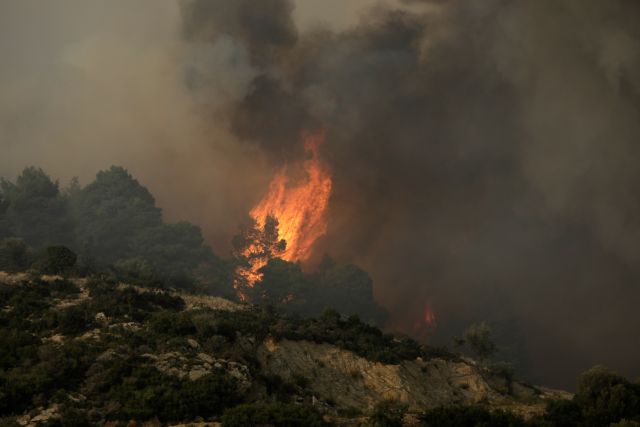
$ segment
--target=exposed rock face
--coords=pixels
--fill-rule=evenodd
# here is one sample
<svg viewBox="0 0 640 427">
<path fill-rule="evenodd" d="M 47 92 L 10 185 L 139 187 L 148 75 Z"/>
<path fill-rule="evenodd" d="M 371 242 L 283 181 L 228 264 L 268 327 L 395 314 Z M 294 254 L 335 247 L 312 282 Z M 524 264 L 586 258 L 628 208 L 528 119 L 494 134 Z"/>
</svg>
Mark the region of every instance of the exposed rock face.
<svg viewBox="0 0 640 427">
<path fill-rule="evenodd" d="M 483 403 L 498 407 L 506 407 L 523 412 L 538 412 L 542 407 L 538 398 L 538 404 L 526 404 L 528 411 L 518 409 L 517 396 L 506 396 L 494 390 L 479 372 L 479 368 L 471 361 L 454 362 L 440 359 L 405 361 L 397 365 L 388 365 L 370 361 L 351 352 L 326 344 L 318 344 L 304 341 L 268 340 L 258 349 L 258 357 L 265 373 L 279 376 L 290 381 L 303 377 L 309 379 L 309 388 L 322 399 L 334 402 L 337 407 L 367 410 L 383 399 L 393 399 L 407 404 L 410 410 L 420 411 L 426 408 L 456 403 L 465 404 Z M 519 385 L 523 393 L 534 395 L 531 388 Z"/>
</svg>

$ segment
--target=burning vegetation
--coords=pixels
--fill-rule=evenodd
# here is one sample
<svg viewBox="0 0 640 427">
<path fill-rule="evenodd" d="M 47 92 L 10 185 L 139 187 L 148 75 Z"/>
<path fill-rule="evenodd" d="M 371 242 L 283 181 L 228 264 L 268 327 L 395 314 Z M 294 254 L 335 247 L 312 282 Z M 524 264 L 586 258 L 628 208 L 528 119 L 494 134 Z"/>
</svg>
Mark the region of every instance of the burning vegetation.
<svg viewBox="0 0 640 427">
<path fill-rule="evenodd" d="M 261 269 L 266 266 L 269 260 L 276 257 L 291 262 L 306 262 L 312 253 L 313 245 L 317 239 L 327 232 L 327 211 L 332 185 L 330 169 L 320 158 L 319 149 L 324 140 L 324 134 L 320 132 L 305 135 L 304 140 L 304 147 L 310 157 L 302 162 L 303 178 L 297 179 L 293 178 L 292 168 L 285 164 L 276 174 L 270 184 L 268 192 L 250 212 L 251 222 L 248 226 L 242 227 L 240 235 L 234 239 L 235 257 L 243 260 L 236 270 L 234 286 L 241 300 L 247 301 L 246 288 L 252 288 L 262 277 Z"/>
</svg>

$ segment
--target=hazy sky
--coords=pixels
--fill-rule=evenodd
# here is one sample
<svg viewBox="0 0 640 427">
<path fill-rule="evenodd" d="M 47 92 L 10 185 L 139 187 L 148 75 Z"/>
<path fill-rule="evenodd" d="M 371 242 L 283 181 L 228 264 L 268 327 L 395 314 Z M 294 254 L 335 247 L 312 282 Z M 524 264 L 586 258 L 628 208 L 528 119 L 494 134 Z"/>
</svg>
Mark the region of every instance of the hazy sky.
<svg viewBox="0 0 640 427">
<path fill-rule="evenodd" d="M 301 153 L 299 135 L 306 127 L 323 126 L 328 132 L 323 154 L 335 174 L 328 232 L 318 247 L 343 261 L 356 262 L 372 274 L 377 300 L 391 312 L 390 326 L 410 331 L 427 302 L 435 310 L 439 325 L 434 340 L 446 340 L 472 322 L 488 320 L 520 357 L 519 363 L 531 380 L 570 387 L 579 371 L 601 362 L 632 376 L 640 375 L 640 348 L 635 339 L 640 318 L 640 146 L 640 3 L 627 0 L 471 0 L 467 1 L 279 0 L 4 0 L 0 6 L 0 176 L 14 178 L 26 165 L 40 166 L 64 184 L 75 175 L 86 185 L 98 170 L 114 164 L 125 166 L 155 195 L 168 220 L 187 219 L 200 225 L 215 250 L 224 254 L 240 220 L 263 193 L 275 169 Z"/>
</svg>

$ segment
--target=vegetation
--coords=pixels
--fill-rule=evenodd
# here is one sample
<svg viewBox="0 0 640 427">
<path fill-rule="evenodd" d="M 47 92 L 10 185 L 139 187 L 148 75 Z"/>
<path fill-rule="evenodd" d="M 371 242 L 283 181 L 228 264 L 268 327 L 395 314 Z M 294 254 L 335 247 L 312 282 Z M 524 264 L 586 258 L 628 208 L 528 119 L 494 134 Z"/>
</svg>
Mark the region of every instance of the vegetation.
<svg viewBox="0 0 640 427">
<path fill-rule="evenodd" d="M 26 270 L 30 264 L 30 258 L 29 249 L 22 239 L 16 238 L 5 238 L 0 241 L 0 270 L 10 272 L 17 272 Z"/>
<path fill-rule="evenodd" d="M 279 404 L 245 406 L 225 416 L 227 426 L 253 415 L 257 421 L 271 420 L 279 425 L 325 425 L 321 416 L 309 407 L 294 405 L 295 397 L 309 385 L 307 378 L 298 378 L 291 385 L 278 377 L 263 376 L 255 357 L 258 345 L 268 336 L 278 339 L 301 339 L 334 344 L 374 360 L 394 363 L 422 355 L 427 350 L 412 340 L 383 334 L 379 329 L 362 322 L 355 316 L 345 318 L 335 311 L 327 311 L 317 319 L 307 319 L 282 313 L 270 307 L 255 307 L 237 311 L 202 309 L 186 310 L 182 299 L 158 288 L 154 290 L 120 285 L 110 276 L 94 276 L 80 286 L 89 293 L 87 298 L 75 281 L 55 279 L 49 281 L 33 278 L 19 284 L 0 284 L 0 418 L 13 417 L 39 406 L 47 407 L 55 403 L 59 408 L 57 422 L 69 423 L 87 420 L 91 424 L 109 421 L 148 420 L 156 417 L 164 423 L 198 418 L 214 419 L 239 404 L 252 404 L 273 399 Z M 207 374 L 196 378 L 170 373 L 177 361 L 169 357 L 163 369 L 157 355 L 187 355 L 196 360 L 201 351 L 247 367 L 254 379 L 251 392 L 241 391 L 238 379 L 229 375 L 224 369 L 208 368 Z"/>
<path fill-rule="evenodd" d="M 253 422 L 280 425 L 325 425 L 322 416 L 313 408 L 295 403 L 309 385 L 309 379 L 299 377 L 289 384 L 278 377 L 262 375 L 256 356 L 257 346 L 268 336 L 278 339 L 305 340 L 333 344 L 375 361 L 394 363 L 418 357 L 456 357 L 403 337 L 388 335 L 353 316 L 347 318 L 330 309 L 317 318 L 302 318 L 267 307 L 255 307 L 237 311 L 186 309 L 182 299 L 165 291 L 118 285 L 110 276 L 95 276 L 80 286 L 89 292 L 88 300 L 78 284 L 68 280 L 43 281 L 34 277 L 20 284 L 0 284 L 0 420 L 10 426 L 14 417 L 34 408 L 59 405 L 55 425 L 76 425 L 158 419 L 162 423 L 201 419 L 220 419 L 226 425 L 246 425 Z M 420 416 L 424 425 L 595 426 L 612 424 L 631 425 L 640 420 L 640 386 L 602 368 L 595 368 L 582 376 L 574 400 L 550 402 L 545 415 L 526 421 L 510 413 L 492 411 L 483 407 L 452 406 L 428 410 Z M 252 378 L 250 390 L 226 369 L 211 366 L 195 378 L 188 375 L 190 367 L 179 359 L 197 360 L 202 352 L 245 367 Z M 390 400 L 376 406 L 368 419 L 372 425 L 387 426 L 399 425 L 407 408 Z"/>
<path fill-rule="evenodd" d="M 326 256 L 320 266 L 311 274 L 305 274 L 299 264 L 288 262 L 278 258 L 271 259 L 259 272 L 263 279 L 248 291 L 252 301 L 262 304 L 270 304 L 296 314 L 307 316 L 320 316 L 325 309 L 333 309 L 346 316 L 356 315 L 368 323 L 381 325 L 384 321 L 387 315 L 376 303 L 373 296 L 373 284 L 371 279 L 365 271 L 351 264 L 338 264 Z"/>
<path fill-rule="evenodd" d="M 327 425 L 320 414 L 314 409 L 308 406 L 278 403 L 272 404 L 262 404 L 250 404 L 240 405 L 226 411 L 222 418 L 222 423 L 223 427 L 238 427 L 268 425 L 287 427 L 322 427 Z"/>
<path fill-rule="evenodd" d="M 253 303 L 274 305 L 289 312 L 307 316 L 319 316 L 325 308 L 333 308 L 346 315 L 356 314 L 369 323 L 382 324 L 385 312 L 374 302 L 371 278 L 362 270 L 352 265 L 340 265 L 327 258 L 314 274 L 303 273 L 299 265 L 279 259 L 286 247 L 286 242 L 278 238 L 278 221 L 270 217 L 261 228 L 253 220 L 242 226 L 232 242 L 234 250 L 230 259 L 223 259 L 215 255 L 205 243 L 200 228 L 187 222 L 165 224 L 152 194 L 125 169 L 113 166 L 107 170 L 98 172 L 94 181 L 83 187 L 74 179 L 66 190 L 39 168 L 26 168 L 14 182 L 2 179 L 0 183 L 0 270 L 12 272 L 30 270 L 51 274 L 107 275 L 117 280 L 146 287 L 178 288 L 192 292 L 207 293 L 237 298 L 233 284 L 245 290 Z M 267 263 L 260 272 L 263 278 L 254 288 L 249 287 L 244 276 L 236 273 L 249 267 L 259 259 Z"/>
<path fill-rule="evenodd" d="M 402 427 L 404 424 L 404 417 L 407 411 L 407 406 L 396 401 L 392 400 L 383 400 L 375 406 L 373 411 L 369 419 L 369 422 L 372 427 Z"/>
<path fill-rule="evenodd" d="M 477 358 L 484 361 L 488 359 L 496 353 L 497 348 L 492 338 L 492 333 L 491 329 L 487 323 L 481 322 L 470 326 L 464 333 L 462 338 L 458 338 L 456 341 L 457 346 L 461 347 L 466 346 L 472 353 Z"/>
<path fill-rule="evenodd" d="M 452 406 L 436 408 L 422 414 L 421 419 L 424 426 L 520 426 L 543 427 L 568 426 L 588 427 L 605 426 L 633 426 L 640 422 L 640 384 L 631 382 L 603 367 L 596 366 L 583 374 L 580 378 L 577 392 L 572 400 L 549 401 L 544 415 L 526 421 L 519 416 L 501 411 L 493 411 L 481 406 Z"/>
<path fill-rule="evenodd" d="M 385 317 L 373 298 L 371 277 L 357 266 L 340 264 L 326 257 L 314 273 L 304 273 L 299 265 L 278 258 L 287 243 L 278 239 L 277 222 L 272 217 L 262 229 L 249 223 L 234 240 L 234 258 L 221 260 L 205 245 L 199 227 L 187 223 L 165 224 L 150 192 L 121 167 L 99 172 L 94 182 L 82 188 L 76 180 L 64 191 L 40 169 L 28 168 L 13 182 L 0 180 L 0 270 L 20 274 L 12 277 L 23 283 L 0 283 L 0 426 L 15 426 L 19 415 L 38 412 L 37 408 L 58 408 L 46 425 L 79 426 L 111 422 L 118 426 L 133 420 L 166 423 L 200 420 L 219 420 L 226 426 L 246 425 L 321 426 L 327 424 L 317 406 L 309 406 L 311 378 L 295 377 L 288 382 L 277 376 L 262 373 L 256 351 L 266 337 L 331 344 L 376 362 L 395 364 L 408 360 L 437 358 L 459 360 L 459 356 L 443 349 L 422 345 L 411 338 L 384 333 L 374 325 Z M 574 399 L 549 402 L 545 414 L 526 420 L 517 415 L 480 406 L 450 406 L 431 409 L 419 415 L 424 426 L 632 426 L 640 424 L 640 385 L 598 366 L 582 375 Z M 269 259 L 259 272 L 263 278 L 245 292 L 257 305 L 233 312 L 208 308 L 188 309 L 176 290 L 231 296 L 234 272 L 249 265 L 254 255 Z M 497 349 L 487 323 L 472 325 L 457 342 L 482 362 L 478 368 L 493 389 L 508 395 L 514 373 L 508 364 L 493 362 Z M 396 401 L 382 401 L 369 414 L 369 424 L 379 426 L 401 426 L 408 408 Z M 246 246 L 257 242 L 256 251 L 247 255 Z M 354 381 L 362 381 L 361 372 L 352 372 Z"/>
<path fill-rule="evenodd" d="M 426 427 L 462 427 L 473 426 L 482 427 L 486 426 L 497 427 L 517 427 L 526 425 L 524 420 L 520 417 L 512 413 L 501 411 L 493 411 L 481 406 L 450 406 L 436 408 L 425 412 L 420 418 L 422 425 Z"/>
</svg>

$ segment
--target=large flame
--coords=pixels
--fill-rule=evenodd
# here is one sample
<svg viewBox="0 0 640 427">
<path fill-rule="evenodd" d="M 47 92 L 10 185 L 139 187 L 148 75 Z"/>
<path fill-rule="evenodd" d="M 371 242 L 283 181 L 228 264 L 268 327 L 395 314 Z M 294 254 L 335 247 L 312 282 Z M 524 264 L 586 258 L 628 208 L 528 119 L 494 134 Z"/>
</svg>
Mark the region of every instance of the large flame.
<svg viewBox="0 0 640 427">
<path fill-rule="evenodd" d="M 319 157 L 319 148 L 324 141 L 324 133 L 315 133 L 304 136 L 304 146 L 309 158 L 303 162 L 304 177 L 295 181 L 291 176 L 291 171 L 288 165 L 283 166 L 272 179 L 267 193 L 249 213 L 259 228 L 263 229 L 269 215 L 278 221 L 278 239 L 286 242 L 285 250 L 276 255 L 282 259 L 294 262 L 308 260 L 312 252 L 313 245 L 317 239 L 327 232 L 327 213 L 328 203 L 332 188 L 330 169 Z M 261 277 L 258 270 L 268 263 L 268 259 L 250 256 L 256 252 L 256 245 L 249 245 L 243 255 L 250 259 L 250 265 L 238 269 L 237 273 L 244 278 L 248 286 L 252 287 Z M 242 299 L 246 301 L 246 296 L 239 287 L 234 285 Z"/>
<path fill-rule="evenodd" d="M 324 140 L 324 134 L 320 133 L 307 135 L 304 139 L 305 149 L 311 156 L 304 164 L 305 178 L 295 183 L 291 183 L 286 164 L 276 175 L 270 183 L 268 194 L 251 210 L 250 215 L 257 223 L 260 228 L 264 226 L 267 216 L 271 215 L 278 220 L 279 228 L 279 238 L 286 241 L 286 249 L 280 257 L 289 261 L 305 261 L 310 257 L 313 243 L 327 231 L 327 223 L 326 214 L 332 187 L 332 182 L 329 167 L 320 159 L 318 151 Z"/>
</svg>

